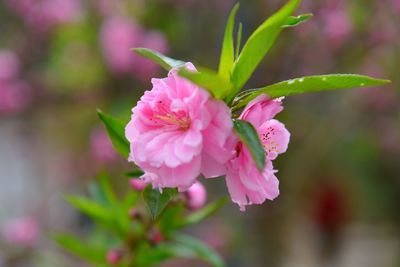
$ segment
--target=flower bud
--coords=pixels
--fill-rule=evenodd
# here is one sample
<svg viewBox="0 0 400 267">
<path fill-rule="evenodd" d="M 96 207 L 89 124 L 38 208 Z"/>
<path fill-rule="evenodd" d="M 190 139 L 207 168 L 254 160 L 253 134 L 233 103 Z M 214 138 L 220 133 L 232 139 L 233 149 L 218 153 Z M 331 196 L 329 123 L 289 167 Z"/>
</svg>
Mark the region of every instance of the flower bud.
<svg viewBox="0 0 400 267">
<path fill-rule="evenodd" d="M 112 265 L 118 264 L 121 260 L 122 256 L 123 256 L 121 251 L 113 249 L 107 252 L 106 258 L 108 263 Z"/>
<path fill-rule="evenodd" d="M 140 211 L 136 208 L 131 208 L 128 213 L 130 218 L 133 219 L 140 220 L 142 219 L 142 215 Z"/>
<path fill-rule="evenodd" d="M 133 189 L 137 191 L 142 191 L 147 186 L 147 182 L 145 180 L 141 179 L 134 178 L 130 180 L 130 184 Z"/>
<path fill-rule="evenodd" d="M 205 188 L 204 185 L 199 182 L 197 182 L 191 186 L 185 193 L 185 195 L 187 199 L 187 207 L 193 210 L 198 209 L 204 206 L 206 202 L 207 197 L 207 193 Z"/>
<path fill-rule="evenodd" d="M 164 240 L 164 237 L 162 233 L 157 229 L 154 228 L 149 232 L 148 237 L 150 241 L 153 245 L 157 245 L 158 244 Z"/>
</svg>

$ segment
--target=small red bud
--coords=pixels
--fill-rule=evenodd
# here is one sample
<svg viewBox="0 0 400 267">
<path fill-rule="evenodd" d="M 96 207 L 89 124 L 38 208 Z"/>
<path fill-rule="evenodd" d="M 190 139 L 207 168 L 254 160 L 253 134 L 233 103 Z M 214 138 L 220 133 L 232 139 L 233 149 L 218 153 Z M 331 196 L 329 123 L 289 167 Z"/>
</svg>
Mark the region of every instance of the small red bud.
<svg viewBox="0 0 400 267">
<path fill-rule="evenodd" d="M 122 252 L 118 250 L 113 250 L 115 249 L 108 251 L 107 254 L 106 259 L 107 257 L 107 262 L 112 265 L 118 264 L 122 258 Z"/>
<path fill-rule="evenodd" d="M 152 229 L 149 233 L 149 239 L 152 244 L 156 245 L 160 243 L 164 240 L 164 237 L 162 233 L 157 229 Z"/>
</svg>

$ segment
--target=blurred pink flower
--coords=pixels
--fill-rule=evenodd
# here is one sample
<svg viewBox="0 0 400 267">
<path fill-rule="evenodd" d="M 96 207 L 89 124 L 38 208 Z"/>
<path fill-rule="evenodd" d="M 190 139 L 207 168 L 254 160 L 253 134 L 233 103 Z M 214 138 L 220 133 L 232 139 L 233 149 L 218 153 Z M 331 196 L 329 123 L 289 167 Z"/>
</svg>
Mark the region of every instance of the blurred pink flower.
<svg viewBox="0 0 400 267">
<path fill-rule="evenodd" d="M 321 15 L 324 21 L 324 30 L 325 34 L 329 40 L 329 44 L 333 46 L 333 48 L 339 47 L 348 39 L 352 32 L 353 28 L 351 19 L 347 13 L 343 9 L 337 8 L 332 9 L 328 7 L 324 9 Z"/>
<path fill-rule="evenodd" d="M 0 80 L 0 113 L 9 113 L 18 112 L 27 106 L 31 99 L 31 88 L 26 83 L 17 80 L 3 81 Z"/>
<path fill-rule="evenodd" d="M 111 162 L 117 159 L 118 155 L 111 143 L 105 130 L 101 128 L 98 128 L 93 131 L 91 135 L 91 141 L 90 139 L 91 146 L 91 150 L 92 154 L 96 160 L 102 163 L 106 163 Z"/>
<path fill-rule="evenodd" d="M 20 68 L 20 63 L 18 58 L 15 53 L 9 50 L 0 50 L 0 80 L 7 80 L 16 78 L 19 74 Z"/>
<path fill-rule="evenodd" d="M 38 1 L 26 0 L 8 0 L 7 2 L 10 8 L 14 10 L 28 25 L 39 31 L 47 31 L 56 25 L 64 23 L 71 22 L 79 18 L 82 12 L 81 4 L 79 0 L 42 0 Z"/>
<path fill-rule="evenodd" d="M 392 0 L 392 5 L 394 9 L 396 12 L 400 12 L 400 0 Z"/>
<path fill-rule="evenodd" d="M 273 169 L 272 160 L 280 154 L 286 151 L 290 138 L 290 134 L 286 129 L 283 124 L 272 118 L 284 108 L 281 105 L 281 98 L 272 100 L 265 95 L 260 95 L 248 104 L 239 118 L 248 121 L 254 126 L 258 133 L 266 151 L 266 166 L 262 173 L 258 170 L 251 156 L 249 151 L 244 144 L 235 140 L 237 143 L 236 147 L 237 155 L 228 162 L 226 180 L 229 191 L 233 202 L 237 203 L 243 212 L 246 205 L 257 204 L 261 204 L 267 199 L 272 200 L 279 195 L 279 182 L 274 173 L 277 172 Z"/>
<path fill-rule="evenodd" d="M 207 198 L 207 193 L 206 189 L 202 183 L 198 182 L 195 182 L 185 193 L 187 200 L 187 207 L 193 210 L 201 208 L 205 205 Z"/>
<path fill-rule="evenodd" d="M 37 241 L 39 237 L 39 226 L 36 221 L 32 218 L 28 217 L 20 217 L 22 218 L 17 218 L 7 222 L 3 228 L 3 234 L 5 238 L 10 244 L 15 245 L 26 246 L 30 246 L 34 245 Z"/>
<path fill-rule="evenodd" d="M 138 55 L 130 53 L 134 62 L 133 72 L 136 78 L 144 82 L 156 74 L 159 69 L 158 65 L 147 59 Z M 137 46 L 141 47 L 145 47 L 165 54 L 168 50 L 168 45 L 165 36 L 160 32 L 154 31 L 150 31 L 143 34 L 141 40 Z"/>
<path fill-rule="evenodd" d="M 134 162 L 147 173 L 142 177 L 152 183 L 154 187 L 176 187 L 181 191 L 188 189 L 195 181 L 198 175 L 202 172 L 207 177 L 221 175 L 225 173 L 224 165 L 231 156 L 233 151 L 226 147 L 228 137 L 232 135 L 232 125 L 230 111 L 226 104 L 210 97 L 209 93 L 185 79 L 178 76 L 175 68 L 168 73 L 168 78 L 152 79 L 153 87 L 151 91 L 146 91 L 137 105 L 132 110 L 132 117 L 126 128 L 126 136 L 131 145 L 129 160 Z M 187 63 L 185 67 L 190 70 L 195 71 L 194 65 Z M 202 159 L 208 164 L 202 165 Z M 214 140 L 206 142 L 209 138 Z"/>
<path fill-rule="evenodd" d="M 141 37 L 141 30 L 135 21 L 126 18 L 118 17 L 110 17 L 102 24 L 100 40 L 104 56 L 111 70 L 117 73 L 132 73 L 132 70 L 134 63 L 130 49 L 138 44 Z"/>
<path fill-rule="evenodd" d="M 144 81 L 153 76 L 159 68 L 156 64 L 133 53 L 130 49 L 136 47 L 144 47 L 152 49 L 162 53 L 167 52 L 168 48 L 167 41 L 162 33 L 154 31 L 146 32 L 133 20 L 121 17 L 114 16 L 109 18 L 103 23 L 100 41 L 104 56 L 109 67 L 115 74 L 132 74 L 139 80 Z"/>
</svg>

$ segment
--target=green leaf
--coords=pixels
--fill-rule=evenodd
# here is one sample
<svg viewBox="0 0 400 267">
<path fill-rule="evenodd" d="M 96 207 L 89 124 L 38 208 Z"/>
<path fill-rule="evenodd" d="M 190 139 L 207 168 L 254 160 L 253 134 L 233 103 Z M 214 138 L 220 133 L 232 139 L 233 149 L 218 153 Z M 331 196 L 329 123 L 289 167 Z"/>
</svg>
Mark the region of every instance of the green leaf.
<svg viewBox="0 0 400 267">
<path fill-rule="evenodd" d="M 144 48 L 132 48 L 131 50 L 138 54 L 139 55 L 149 59 L 156 63 L 168 71 L 173 68 L 175 67 L 179 67 L 185 64 L 185 62 L 183 61 L 178 60 L 170 58 L 160 53 L 150 49 Z"/>
<path fill-rule="evenodd" d="M 288 17 L 295 11 L 301 0 L 292 0 L 276 13 L 268 19 L 254 31 L 245 44 L 241 52 L 234 65 L 232 73 L 232 81 L 236 90 L 229 100 L 231 100 L 249 79 L 251 75 L 272 46 L 282 30 L 282 28 Z"/>
<path fill-rule="evenodd" d="M 70 204 L 83 213 L 91 218 L 96 221 L 105 222 L 110 222 L 112 219 L 113 215 L 108 209 L 97 203 L 91 200 L 82 197 L 72 196 L 65 196 L 65 198 Z"/>
<path fill-rule="evenodd" d="M 376 79 L 371 77 L 361 75 L 349 74 L 331 74 L 329 75 L 322 75 L 303 77 L 277 83 L 261 88 L 248 90 L 239 95 L 238 96 L 233 103 L 232 110 L 237 110 L 247 105 L 252 100 L 261 94 L 267 94 L 272 98 L 312 92 L 327 91 L 341 89 L 347 89 L 361 87 L 377 86 L 386 84 L 390 82 L 389 80 Z"/>
<path fill-rule="evenodd" d="M 201 209 L 191 213 L 191 214 L 181 220 L 180 226 L 184 226 L 198 223 L 214 214 L 216 212 L 226 204 L 228 200 L 229 199 L 225 197 L 211 203 L 207 205 Z"/>
<path fill-rule="evenodd" d="M 117 205 L 117 201 L 118 201 L 115 193 L 109 181 L 109 177 L 104 173 L 100 173 L 99 177 L 98 178 L 100 187 L 105 196 L 107 201 L 112 205 L 114 206 Z"/>
<path fill-rule="evenodd" d="M 162 193 L 161 193 L 156 189 L 152 189 L 151 186 L 147 186 L 143 192 L 143 197 L 150 211 L 153 220 L 156 220 L 161 213 L 167 205 L 177 194 L 177 190 L 175 189 L 168 188 L 164 188 Z"/>
<path fill-rule="evenodd" d="M 243 25 L 242 23 L 241 23 L 239 23 L 238 31 L 237 35 L 236 46 L 235 57 L 236 59 L 239 55 L 241 46 L 242 39 Z"/>
<path fill-rule="evenodd" d="M 234 128 L 240 139 L 245 144 L 249 151 L 252 157 L 256 164 L 257 168 L 261 171 L 265 168 L 265 152 L 258 135 L 255 129 L 249 122 L 242 120 L 234 120 Z"/>
<path fill-rule="evenodd" d="M 283 26 L 282 27 L 284 28 L 293 27 L 305 22 L 307 22 L 313 15 L 312 13 L 308 13 L 306 14 L 302 14 L 298 16 L 291 16 L 287 18 Z"/>
<path fill-rule="evenodd" d="M 167 245 L 169 250 L 173 252 L 174 256 L 183 258 L 194 259 L 200 259 L 210 264 L 214 267 L 223 267 L 225 266 L 224 262 L 220 256 L 212 249 L 207 245 L 201 241 L 190 236 L 181 234 L 176 234 L 173 239 L 175 242 Z"/>
<path fill-rule="evenodd" d="M 125 136 L 125 123 L 113 117 L 112 116 L 102 112 L 103 111 L 99 110 L 97 112 L 99 117 L 102 121 L 106 127 L 107 132 L 109 137 L 110 138 L 114 148 L 125 158 L 128 158 L 130 150 L 130 146 L 128 141 Z"/>
<path fill-rule="evenodd" d="M 70 235 L 57 235 L 53 238 L 57 244 L 67 251 L 74 254 L 87 261 L 94 264 L 104 263 L 106 259 L 106 250 L 102 248 L 96 248 L 92 245 L 89 245 L 82 242 L 82 240 Z"/>
<path fill-rule="evenodd" d="M 125 173 L 126 176 L 131 177 L 132 177 L 136 178 L 141 176 L 145 173 L 143 171 L 138 169 L 139 170 L 135 170 L 131 171 Z"/>
<path fill-rule="evenodd" d="M 215 71 L 207 69 L 203 69 L 202 68 L 200 72 L 196 72 L 181 68 L 178 72 L 179 75 L 187 79 L 201 87 L 209 91 L 214 97 L 218 99 L 222 99 L 230 93 L 232 87 L 230 82 L 219 75 Z"/>
<path fill-rule="evenodd" d="M 237 3 L 233 8 L 229 16 L 226 27 L 224 37 L 221 54 L 220 59 L 219 70 L 219 74 L 226 79 L 230 79 L 230 72 L 232 68 L 234 61 L 234 50 L 233 33 L 235 18 L 239 7 L 239 3 Z"/>
</svg>

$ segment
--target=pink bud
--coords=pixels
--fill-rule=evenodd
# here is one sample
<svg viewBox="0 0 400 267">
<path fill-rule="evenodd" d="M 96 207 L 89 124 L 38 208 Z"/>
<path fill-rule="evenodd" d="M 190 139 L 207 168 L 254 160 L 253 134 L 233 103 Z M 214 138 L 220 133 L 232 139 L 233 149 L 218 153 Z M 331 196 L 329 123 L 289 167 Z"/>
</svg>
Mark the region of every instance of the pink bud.
<svg viewBox="0 0 400 267">
<path fill-rule="evenodd" d="M 119 263 L 122 257 L 122 252 L 118 250 L 109 250 L 106 257 L 108 263 L 114 265 Z"/>
<path fill-rule="evenodd" d="M 152 244 L 156 245 L 160 243 L 164 240 L 164 236 L 163 235 L 159 230 L 154 228 L 155 229 L 152 229 L 149 233 L 149 239 Z"/>
<path fill-rule="evenodd" d="M 187 202 L 187 206 L 191 209 L 195 210 L 200 208 L 204 206 L 206 202 L 207 196 L 207 192 L 204 186 L 199 182 L 197 182 L 191 186 L 186 192 Z"/>
<path fill-rule="evenodd" d="M 137 191 L 142 191 L 147 186 L 148 182 L 144 181 L 146 180 L 134 178 L 130 180 L 130 184 L 133 189 Z"/>
<path fill-rule="evenodd" d="M 32 246 L 38 240 L 39 236 L 39 227 L 37 223 L 34 219 L 27 217 L 17 218 L 12 220 L 7 223 L 3 229 L 3 234 L 5 238 L 9 243 L 13 245 L 28 246 Z"/>
</svg>

